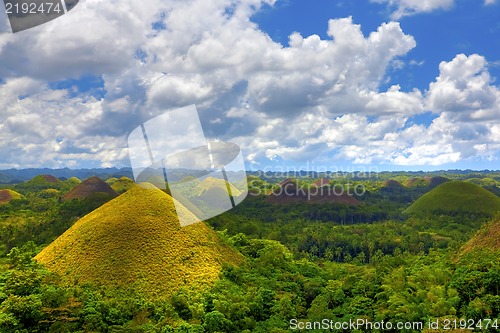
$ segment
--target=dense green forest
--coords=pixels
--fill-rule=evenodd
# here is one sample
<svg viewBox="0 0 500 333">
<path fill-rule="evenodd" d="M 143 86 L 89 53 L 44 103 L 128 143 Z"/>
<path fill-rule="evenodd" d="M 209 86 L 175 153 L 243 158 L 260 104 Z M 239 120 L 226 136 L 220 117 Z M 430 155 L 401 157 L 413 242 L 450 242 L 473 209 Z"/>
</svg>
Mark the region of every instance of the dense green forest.
<svg viewBox="0 0 500 333">
<path fill-rule="evenodd" d="M 376 178 L 340 177 L 334 183 L 352 187 L 361 184 L 365 191 L 355 197 L 359 204 L 347 205 L 333 202 L 281 204 L 268 201 L 285 177 L 249 177 L 250 193 L 243 203 L 234 209 L 205 222 L 217 233 L 223 245 L 242 255 L 242 259 L 222 264 L 218 280 L 203 286 L 186 283 L 171 295 L 153 295 L 139 285 L 102 285 L 90 282 L 70 283 L 64 275 L 53 273 L 33 258 L 80 219 L 113 199 L 111 195 L 98 192 L 79 199 L 64 200 L 64 195 L 80 183 L 76 178 L 62 180 L 39 175 L 29 182 L 4 185 L 0 189 L 10 189 L 0 207 L 0 332 L 288 332 L 292 330 L 315 332 L 459 332 L 464 331 L 495 332 L 500 326 L 500 234 L 499 173 L 464 173 L 421 175 L 394 173 Z M 306 174 L 295 179 L 301 188 L 310 189 L 316 179 Z M 349 322 L 364 323 L 354 327 L 340 325 Z M 429 325 L 439 320 L 439 331 Z M 384 323 L 386 329 L 377 328 L 376 323 Z M 120 184 L 120 194 L 127 190 Z M 398 323 L 408 325 L 397 329 Z"/>
</svg>

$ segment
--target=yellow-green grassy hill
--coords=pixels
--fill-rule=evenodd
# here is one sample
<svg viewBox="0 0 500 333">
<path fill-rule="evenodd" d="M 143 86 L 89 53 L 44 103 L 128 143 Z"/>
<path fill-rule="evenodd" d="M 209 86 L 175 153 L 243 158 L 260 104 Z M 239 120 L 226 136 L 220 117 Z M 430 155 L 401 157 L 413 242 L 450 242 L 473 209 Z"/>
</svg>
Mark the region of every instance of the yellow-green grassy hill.
<svg viewBox="0 0 500 333">
<path fill-rule="evenodd" d="M 238 197 L 243 193 L 234 186 L 234 185 L 227 182 L 223 179 L 220 179 L 212 177 L 208 177 L 203 180 L 197 185 L 195 190 L 198 195 L 203 195 L 206 191 L 212 192 L 216 192 L 219 190 L 227 194 L 227 185 L 229 185 L 230 190 L 233 197 Z"/>
<path fill-rule="evenodd" d="M 111 178 L 106 181 L 106 183 L 110 185 L 113 190 L 120 194 L 125 192 L 135 186 L 135 182 L 131 179 L 127 177 L 124 176 L 120 178 Z"/>
<path fill-rule="evenodd" d="M 462 248 L 460 254 L 463 255 L 470 252 L 477 251 L 492 251 L 500 253 L 500 216 L 498 216 L 490 222 L 482 227 Z"/>
<path fill-rule="evenodd" d="M 154 297 L 169 296 L 183 286 L 207 286 L 217 279 L 223 263 L 239 264 L 242 260 L 241 255 L 224 245 L 213 231 L 202 222 L 181 228 L 176 213 L 173 200 L 169 195 L 149 184 L 141 184 L 112 200 L 76 222 L 73 226 L 36 256 L 36 260 L 45 265 L 48 269 L 61 275 L 65 281 L 71 283 L 92 282 L 99 285 L 110 286 L 133 286 Z M 197 219 L 186 209 L 176 212 L 187 218 Z"/>
</svg>

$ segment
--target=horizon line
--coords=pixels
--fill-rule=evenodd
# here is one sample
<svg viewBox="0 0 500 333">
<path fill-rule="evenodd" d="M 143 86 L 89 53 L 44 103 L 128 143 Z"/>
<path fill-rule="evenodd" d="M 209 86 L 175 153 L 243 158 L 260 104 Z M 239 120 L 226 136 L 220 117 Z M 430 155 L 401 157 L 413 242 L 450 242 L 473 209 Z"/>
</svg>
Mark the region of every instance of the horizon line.
<svg viewBox="0 0 500 333">
<path fill-rule="evenodd" d="M 328 173 L 378 173 L 387 172 L 392 173 L 396 172 L 419 173 L 446 172 L 460 171 L 477 172 L 500 172 L 500 169 L 469 169 L 471 168 L 463 169 L 459 168 L 449 169 L 421 170 L 366 170 L 338 169 L 340 170 L 307 170 L 303 169 L 299 170 L 294 170 L 292 166 L 289 170 L 264 170 L 260 169 L 240 170 L 238 172 L 244 171 L 251 173 L 257 172 L 272 173 L 296 173 L 300 172 Z M 89 167 L 75 168 L 64 167 L 62 168 L 40 167 L 31 167 L 27 168 L 0 168 L 0 172 L 5 171 L 47 170 L 51 170 L 55 171 L 64 170 L 78 171 L 91 170 L 108 170 L 112 169 L 123 170 L 132 170 L 132 167 L 99 167 L 87 168 Z M 184 168 L 179 168 L 175 170 L 191 170 Z"/>
</svg>

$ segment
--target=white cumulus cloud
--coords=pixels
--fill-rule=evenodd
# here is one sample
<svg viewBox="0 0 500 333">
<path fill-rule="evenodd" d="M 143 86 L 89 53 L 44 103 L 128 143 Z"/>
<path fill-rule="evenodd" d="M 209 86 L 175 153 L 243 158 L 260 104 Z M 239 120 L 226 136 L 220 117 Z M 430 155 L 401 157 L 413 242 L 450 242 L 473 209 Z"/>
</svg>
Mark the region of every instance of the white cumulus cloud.
<svg viewBox="0 0 500 333">
<path fill-rule="evenodd" d="M 416 89 L 404 90 L 397 84 L 383 88 L 388 69 L 404 70 L 403 56 L 417 46 L 415 39 L 404 32 L 398 22 L 381 23 L 377 29 L 366 35 L 352 17 L 332 19 L 325 23 L 327 38 L 296 32 L 290 35 L 288 46 L 276 43 L 250 19 L 263 4 L 274 5 L 273 0 L 189 0 L 185 1 L 153 0 L 147 4 L 131 0 L 87 0 L 68 14 L 43 26 L 15 35 L 0 34 L 0 105 L 0 150 L 3 166 L 74 166 L 87 163 L 104 166 L 127 165 L 126 135 L 141 123 L 172 108 L 196 103 L 208 136 L 239 143 L 252 163 L 265 163 L 278 157 L 287 160 L 311 160 L 321 156 L 346 159 L 355 163 L 388 163 L 404 165 L 442 164 L 472 157 L 495 159 L 498 153 L 499 90 L 488 73 L 488 61 L 479 55 L 460 55 L 439 65 L 440 74 L 426 92 Z M 94 96 L 92 92 L 55 88 L 49 82 L 67 79 L 76 79 L 84 75 L 97 75 L 103 80 L 104 98 Z M 454 1 L 387 1 L 403 15 L 450 7 Z M 430 125 L 412 124 L 412 118 L 429 110 L 436 117 Z"/>
<path fill-rule="evenodd" d="M 454 4 L 454 0 L 371 0 L 372 2 L 381 3 L 385 3 L 393 10 L 392 17 L 395 19 L 399 19 L 404 16 L 412 15 L 420 13 L 426 13 L 431 12 L 435 10 L 442 9 L 447 9 L 451 8 Z M 485 0 L 488 1 L 492 0 Z"/>
</svg>

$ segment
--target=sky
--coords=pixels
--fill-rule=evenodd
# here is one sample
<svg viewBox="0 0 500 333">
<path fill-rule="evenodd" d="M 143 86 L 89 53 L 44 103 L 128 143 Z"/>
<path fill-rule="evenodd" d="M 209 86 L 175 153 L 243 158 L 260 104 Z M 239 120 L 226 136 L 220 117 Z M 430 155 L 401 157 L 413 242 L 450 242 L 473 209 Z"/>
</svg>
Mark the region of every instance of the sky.
<svg viewBox="0 0 500 333">
<path fill-rule="evenodd" d="M 316 0 L 148 0 L 147 4 L 132 0 L 83 0 L 69 13 L 46 24 L 22 32 L 0 34 L 0 168 L 52 167 L 61 168 L 130 167 L 127 137 L 136 127 L 170 110 L 196 104 L 206 138 L 237 143 L 241 148 L 249 170 L 382 170 L 500 169 L 500 0 L 370 0 L 348 1 Z"/>
</svg>

